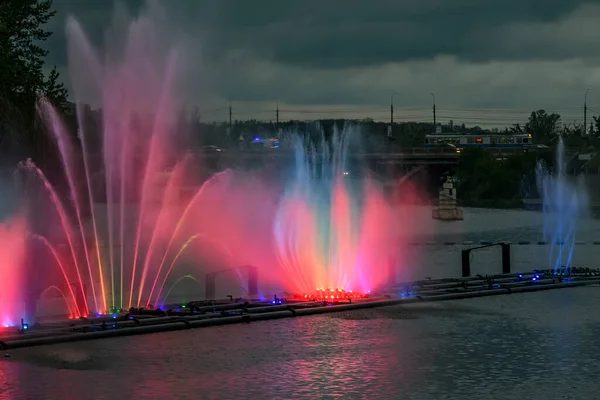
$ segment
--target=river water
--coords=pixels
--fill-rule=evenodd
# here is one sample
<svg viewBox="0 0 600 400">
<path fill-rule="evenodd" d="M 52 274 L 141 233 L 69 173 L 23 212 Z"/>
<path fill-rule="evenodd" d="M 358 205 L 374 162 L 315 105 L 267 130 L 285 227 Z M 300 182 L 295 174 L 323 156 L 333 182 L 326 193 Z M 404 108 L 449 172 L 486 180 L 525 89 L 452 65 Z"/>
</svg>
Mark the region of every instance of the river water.
<svg viewBox="0 0 600 400">
<path fill-rule="evenodd" d="M 0 361 L 0 399 L 373 399 L 596 399 L 600 390 L 600 314 L 596 311 L 600 300 L 600 287 L 582 288 L 425 304 L 406 305 L 331 315 L 260 322 L 256 323 L 42 347 L 11 351 L 11 357 Z M 401 277 L 406 279 L 460 275 L 460 246 L 442 243 L 483 240 L 536 241 L 541 239 L 541 213 L 521 211 L 465 210 L 465 221 L 415 228 L 424 244 L 410 246 L 406 251 Z M 583 242 L 576 247 L 574 265 L 596 267 L 600 246 L 592 243 L 600 240 L 600 222 L 591 219 L 580 222 L 577 240 Z M 530 270 L 536 266 L 546 267 L 545 245 L 513 245 L 512 252 L 513 270 Z M 473 273 L 496 273 L 500 271 L 499 249 L 490 249 L 473 254 Z M 422 209 L 423 218 L 431 212 L 427 209 Z"/>
</svg>

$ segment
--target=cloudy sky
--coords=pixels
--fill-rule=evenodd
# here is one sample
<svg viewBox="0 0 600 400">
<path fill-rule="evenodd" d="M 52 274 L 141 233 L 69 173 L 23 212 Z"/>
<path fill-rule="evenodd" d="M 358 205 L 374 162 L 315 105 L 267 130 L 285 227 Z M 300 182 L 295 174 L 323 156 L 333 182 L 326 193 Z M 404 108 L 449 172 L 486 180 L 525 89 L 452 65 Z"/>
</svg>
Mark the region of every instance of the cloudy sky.
<svg viewBox="0 0 600 400">
<path fill-rule="evenodd" d="M 204 120 L 225 120 L 228 102 L 232 103 L 234 118 L 273 120 L 278 101 L 282 119 L 309 119 L 327 117 L 369 117 L 379 120 L 389 120 L 390 97 L 394 91 L 395 120 L 431 121 L 432 91 L 436 99 L 438 120 L 487 126 L 508 125 L 525 120 L 530 110 L 542 108 L 561 113 L 565 122 L 582 122 L 585 91 L 589 88 L 588 103 L 590 114 L 600 115 L 600 0 L 368 0 L 155 0 L 162 8 L 161 28 L 166 41 L 185 38 L 186 52 L 186 86 L 181 94 L 188 104 L 197 105 Z M 57 65 L 68 81 L 65 23 L 68 15 L 76 16 L 93 43 L 101 45 L 114 14 L 114 3 L 108 0 L 54 0 L 57 14 L 48 27 L 56 33 L 47 43 L 50 53 L 48 65 Z M 122 1 L 135 18 L 145 6 L 143 0 Z"/>
</svg>

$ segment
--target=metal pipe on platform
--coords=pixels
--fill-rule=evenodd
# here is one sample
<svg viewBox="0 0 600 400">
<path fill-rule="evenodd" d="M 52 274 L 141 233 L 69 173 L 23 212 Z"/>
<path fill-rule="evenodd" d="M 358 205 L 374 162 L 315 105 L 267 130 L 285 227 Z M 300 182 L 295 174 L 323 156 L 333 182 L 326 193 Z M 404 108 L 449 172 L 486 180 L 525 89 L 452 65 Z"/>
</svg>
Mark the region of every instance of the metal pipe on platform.
<svg viewBox="0 0 600 400">
<path fill-rule="evenodd" d="M 204 315 L 184 318 L 180 317 L 169 320 L 164 317 L 155 318 L 153 324 L 151 319 L 147 319 L 141 327 L 138 322 L 135 327 L 126 327 L 118 329 L 108 329 L 84 333 L 58 334 L 48 334 L 47 336 L 31 337 L 29 332 L 14 340 L 14 336 L 7 337 L 0 343 L 0 347 L 6 349 L 60 343 L 151 333 L 230 324 L 319 314 L 405 304 L 423 301 L 427 302 L 436 301 L 464 299 L 479 297 L 565 288 L 582 286 L 600 283 L 599 277 L 590 277 L 569 282 L 555 283 L 546 283 L 542 281 L 535 283 L 514 282 L 514 287 L 505 287 L 475 290 L 453 293 L 444 293 L 440 288 L 440 295 L 426 296 L 419 295 L 407 298 L 370 301 L 359 301 L 348 304 L 319 306 L 315 307 L 300 307 L 296 308 L 292 305 L 278 305 L 270 308 L 270 311 L 240 315 L 219 317 L 215 316 L 208 318 Z M 126 320 L 118 323 L 125 324 Z M 550 281 L 550 277 L 545 281 Z"/>
</svg>

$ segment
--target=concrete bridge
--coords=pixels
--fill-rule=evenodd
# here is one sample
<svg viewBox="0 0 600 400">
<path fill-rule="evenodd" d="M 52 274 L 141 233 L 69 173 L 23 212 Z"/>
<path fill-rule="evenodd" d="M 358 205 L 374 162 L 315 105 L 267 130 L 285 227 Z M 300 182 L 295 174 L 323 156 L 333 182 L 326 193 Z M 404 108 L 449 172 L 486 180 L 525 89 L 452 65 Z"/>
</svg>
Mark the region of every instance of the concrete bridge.
<svg viewBox="0 0 600 400">
<path fill-rule="evenodd" d="M 398 151 L 386 152 L 352 152 L 347 154 L 347 166 L 350 179 L 359 179 L 369 176 L 380 182 L 386 193 L 392 193 L 398 186 L 411 181 L 418 182 L 419 187 L 432 195 L 436 195 L 440 185 L 447 175 L 453 174 L 458 164 L 460 154 L 450 148 L 399 148 Z M 289 167 L 293 166 L 295 152 L 287 149 L 230 149 L 219 151 L 208 151 L 197 153 L 197 159 L 201 165 L 200 170 L 209 174 L 228 168 L 248 170 L 257 169 L 265 171 L 272 175 L 273 179 L 284 181 L 289 174 Z"/>
<path fill-rule="evenodd" d="M 443 148 L 403 148 L 398 151 L 388 152 L 356 152 L 348 153 L 347 157 L 352 160 L 358 160 L 401 163 L 424 164 L 457 164 L 460 154 L 453 149 Z M 240 149 L 231 149 L 219 151 L 209 151 L 196 153 L 199 158 L 210 161 L 220 160 L 225 163 L 236 163 L 246 161 L 267 161 L 292 159 L 296 153 L 292 150 L 278 149 L 244 150 Z"/>
</svg>

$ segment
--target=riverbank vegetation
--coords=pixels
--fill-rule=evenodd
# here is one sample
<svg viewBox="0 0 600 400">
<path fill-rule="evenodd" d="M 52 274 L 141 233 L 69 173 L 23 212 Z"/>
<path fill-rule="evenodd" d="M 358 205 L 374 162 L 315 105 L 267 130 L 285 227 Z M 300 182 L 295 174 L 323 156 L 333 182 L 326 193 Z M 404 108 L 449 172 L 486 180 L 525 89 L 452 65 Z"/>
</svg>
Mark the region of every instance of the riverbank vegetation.
<svg viewBox="0 0 600 400">
<path fill-rule="evenodd" d="M 456 175 L 458 185 L 457 187 L 459 199 L 464 206 L 513 208 L 520 207 L 522 198 L 537 198 L 537 191 L 535 177 L 536 164 L 540 161 L 547 165 L 551 165 L 553 157 L 552 151 L 546 151 L 524 152 L 517 154 L 505 156 L 479 148 L 469 148 L 462 151 Z"/>
</svg>

